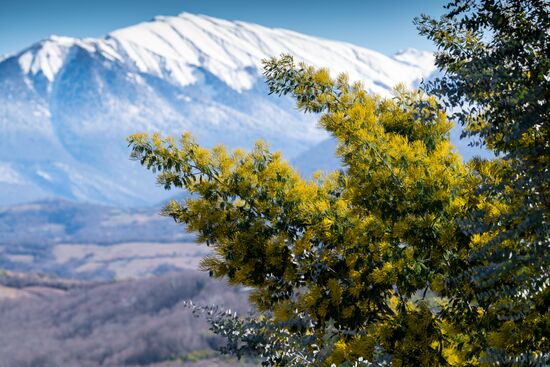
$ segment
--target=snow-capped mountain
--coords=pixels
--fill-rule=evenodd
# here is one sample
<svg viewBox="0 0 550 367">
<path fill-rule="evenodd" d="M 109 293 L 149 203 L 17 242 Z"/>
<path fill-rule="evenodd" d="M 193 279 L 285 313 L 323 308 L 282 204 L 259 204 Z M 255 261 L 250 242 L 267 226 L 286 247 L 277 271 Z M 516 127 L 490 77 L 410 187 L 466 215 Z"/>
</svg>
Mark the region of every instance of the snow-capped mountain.
<svg viewBox="0 0 550 367">
<path fill-rule="evenodd" d="M 209 146 L 220 143 L 235 147 L 250 147 L 258 137 L 270 142 L 273 149 L 282 150 L 290 160 L 327 139 L 326 134 L 315 126 L 316 117 L 297 112 L 291 99 L 267 95 L 262 76 L 262 59 L 286 53 L 294 55 L 296 59 L 320 67 L 327 67 L 334 73 L 347 72 L 352 80 L 361 80 L 371 92 L 387 94 L 396 83 L 415 85 L 434 71 L 432 53 L 408 49 L 392 57 L 347 43 L 317 38 L 282 29 L 271 29 L 253 24 L 185 13 L 174 17 L 157 17 L 150 21 L 114 31 L 102 39 L 81 39 L 53 36 L 0 61 L 0 205 L 54 196 L 70 199 L 128 206 L 144 205 L 159 201 L 168 194 L 154 185 L 154 176 L 129 159 L 125 139 L 129 134 L 140 131 L 177 135 L 190 130 L 201 143 Z"/>
</svg>

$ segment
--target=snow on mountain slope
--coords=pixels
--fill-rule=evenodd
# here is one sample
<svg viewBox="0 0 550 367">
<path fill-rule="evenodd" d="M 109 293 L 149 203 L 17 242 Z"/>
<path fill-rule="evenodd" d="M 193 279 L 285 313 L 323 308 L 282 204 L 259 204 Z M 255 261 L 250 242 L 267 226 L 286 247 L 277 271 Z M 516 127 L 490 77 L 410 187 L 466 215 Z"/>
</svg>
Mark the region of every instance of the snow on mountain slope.
<svg viewBox="0 0 550 367">
<path fill-rule="evenodd" d="M 102 39 L 81 39 L 53 36 L 0 61 L 0 137 L 4 143 L 0 146 L 0 204 L 23 202 L 49 196 L 111 204 L 135 206 L 156 202 L 167 196 L 154 183 L 154 177 L 129 159 L 125 138 L 131 133 L 142 131 L 176 135 L 189 129 L 205 146 L 223 143 L 232 147 L 250 147 L 259 137 L 271 143 L 273 149 L 282 150 L 288 158 L 293 158 L 326 139 L 327 135 L 315 127 L 316 117 L 297 112 L 291 99 L 268 96 L 261 72 L 261 60 L 284 53 L 293 54 L 297 60 L 320 67 L 328 67 L 333 73 L 348 72 L 352 80 L 361 80 L 370 91 L 387 95 L 396 83 L 415 85 L 433 72 L 431 54 L 409 50 L 392 57 L 350 44 L 317 38 L 282 29 L 271 29 L 253 24 L 184 13 L 175 17 L 157 17 L 151 21 L 114 31 Z"/>
<path fill-rule="evenodd" d="M 183 13 L 178 17 L 158 17 L 152 22 L 140 24 L 113 32 L 108 36 L 108 41 L 114 40 L 139 71 L 159 76 L 170 76 L 182 85 L 186 85 L 195 82 L 192 71 L 194 66 L 201 66 L 237 91 L 251 88 L 257 79 L 257 73 L 262 59 L 288 53 L 309 64 L 327 67 L 334 73 L 347 72 L 352 80 L 362 80 L 367 88 L 378 93 L 387 93 L 389 88 L 400 82 L 410 84 L 421 77 L 428 75 L 434 69 L 426 68 L 424 63 L 420 66 L 410 62 L 415 56 L 408 57 L 406 63 L 380 53 L 345 43 L 317 38 L 282 29 L 272 29 L 249 23 L 228 21 L 214 18 Z"/>
<path fill-rule="evenodd" d="M 424 76 L 429 76 L 434 70 L 435 57 L 433 53 L 409 48 L 410 49 L 403 50 L 395 54 L 392 58 L 398 61 L 421 69 Z"/>
<path fill-rule="evenodd" d="M 52 37 L 41 42 L 36 46 L 21 54 L 18 58 L 19 64 L 23 73 L 32 75 L 36 75 L 42 73 L 47 80 L 51 82 L 53 81 L 57 73 L 63 65 L 71 47 L 77 44 L 77 40 L 71 38 L 65 37 L 52 36 Z"/>
</svg>

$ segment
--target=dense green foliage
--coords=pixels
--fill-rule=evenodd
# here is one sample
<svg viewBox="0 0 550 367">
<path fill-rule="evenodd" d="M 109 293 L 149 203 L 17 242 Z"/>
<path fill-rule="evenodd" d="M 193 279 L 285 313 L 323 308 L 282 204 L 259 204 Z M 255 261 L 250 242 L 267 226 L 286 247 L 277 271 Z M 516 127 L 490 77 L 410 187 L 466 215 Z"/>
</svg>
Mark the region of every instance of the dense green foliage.
<svg viewBox="0 0 550 367">
<path fill-rule="evenodd" d="M 463 222 L 463 229 L 482 239 L 484 245 L 470 255 L 465 270 L 457 274 L 457 278 L 472 285 L 472 291 L 454 311 L 457 315 L 465 313 L 464 307 L 474 303 L 482 305 L 488 311 L 483 330 L 487 336 L 479 341 L 494 354 L 486 357 L 494 362 L 521 361 L 525 363 L 545 351 L 547 359 L 550 347 L 548 339 L 549 319 L 550 228 L 548 223 L 550 210 L 550 111 L 549 106 L 550 88 L 550 4 L 544 0 L 482 1 L 459 0 L 450 3 L 444 16 L 439 21 L 425 16 L 416 20 L 422 34 L 433 40 L 439 49 L 436 59 L 436 65 L 446 73 L 443 77 L 428 85 L 430 92 L 437 94 L 456 111 L 454 117 L 463 124 L 465 135 L 478 138 L 479 142 L 495 152 L 498 158 L 489 163 L 485 162 L 479 172 L 483 179 L 480 191 L 506 204 L 506 208 L 500 212 L 488 213 L 481 210 L 469 214 L 469 219 Z M 493 217 L 490 223 L 480 222 L 479 217 Z"/>
<path fill-rule="evenodd" d="M 265 62 L 265 75 L 271 93 L 292 95 L 302 111 L 320 114 L 319 124 L 336 138 L 343 169 L 305 181 L 278 153 L 273 153 L 261 142 L 250 152 L 201 148 L 187 133 L 179 140 L 137 134 L 130 137 L 133 157 L 149 168 L 160 172 L 157 180 L 167 188 L 182 187 L 193 195 L 184 202 L 170 202 L 163 211 L 198 235 L 198 240 L 212 246 L 215 253 L 201 264 L 212 275 L 252 288 L 251 299 L 260 314 L 242 318 L 206 309 L 213 331 L 227 337 L 227 353 L 260 355 L 268 365 L 310 366 L 325 365 L 463 366 L 474 365 L 542 365 L 548 361 L 550 318 L 548 307 L 548 111 L 547 6 L 540 1 L 453 1 L 441 21 L 424 17 L 417 20 L 422 33 L 435 40 L 441 50 L 436 62 L 447 74 L 428 88 L 442 99 L 397 87 L 394 99 L 369 95 L 359 83 L 350 83 L 344 74 L 332 79 L 327 70 L 295 65 L 290 55 Z M 476 159 L 465 165 L 449 143 L 450 123 L 440 100 L 455 108 L 454 117 L 465 126 L 466 134 L 477 136 L 500 156 L 490 162 Z"/>
</svg>

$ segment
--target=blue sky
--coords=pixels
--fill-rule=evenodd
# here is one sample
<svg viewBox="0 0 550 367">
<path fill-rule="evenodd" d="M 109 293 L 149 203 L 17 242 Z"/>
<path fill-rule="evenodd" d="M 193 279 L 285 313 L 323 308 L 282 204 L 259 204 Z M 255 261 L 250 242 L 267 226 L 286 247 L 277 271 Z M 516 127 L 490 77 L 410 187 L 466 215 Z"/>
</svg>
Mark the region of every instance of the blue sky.
<svg viewBox="0 0 550 367">
<path fill-rule="evenodd" d="M 440 15 L 444 1 L 438 0 L 316 0 L 111 0 L 0 0 L 0 55 L 14 53 L 52 34 L 77 37 L 101 37 L 115 29 L 148 20 L 157 15 L 176 15 L 184 11 L 203 14 L 227 19 L 248 21 L 271 27 L 286 28 L 312 35 L 349 42 L 389 54 L 404 48 L 411 47 L 426 50 L 433 50 L 432 44 L 418 35 L 412 23 L 412 18 L 422 13 Z"/>
</svg>

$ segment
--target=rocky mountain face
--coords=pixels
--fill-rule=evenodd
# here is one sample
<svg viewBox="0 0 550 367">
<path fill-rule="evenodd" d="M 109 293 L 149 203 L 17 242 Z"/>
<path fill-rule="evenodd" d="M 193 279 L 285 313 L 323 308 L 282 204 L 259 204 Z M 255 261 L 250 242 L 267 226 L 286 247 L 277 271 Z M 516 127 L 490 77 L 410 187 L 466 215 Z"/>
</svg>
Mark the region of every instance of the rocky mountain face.
<svg viewBox="0 0 550 367">
<path fill-rule="evenodd" d="M 115 31 L 101 39 L 80 39 L 52 36 L 0 61 L 0 174 L 0 206 L 51 197 L 131 207 L 150 205 L 169 195 L 156 186 L 153 175 L 129 160 L 125 137 L 134 132 L 156 132 L 178 136 L 184 131 L 191 131 L 201 144 L 209 146 L 221 143 L 234 147 L 250 147 L 256 139 L 264 139 L 292 160 L 327 139 L 327 135 L 315 126 L 316 117 L 298 112 L 290 99 L 267 95 L 262 76 L 261 60 L 285 53 L 294 55 L 296 59 L 320 67 L 328 67 L 333 73 L 348 72 L 352 80 L 361 80 L 370 91 L 387 95 L 395 84 L 402 83 L 413 86 L 434 71 L 431 53 L 407 50 L 392 57 L 350 44 L 317 38 L 282 29 L 270 29 L 258 25 L 184 13 L 174 17 L 158 17 L 150 21 Z"/>
</svg>

